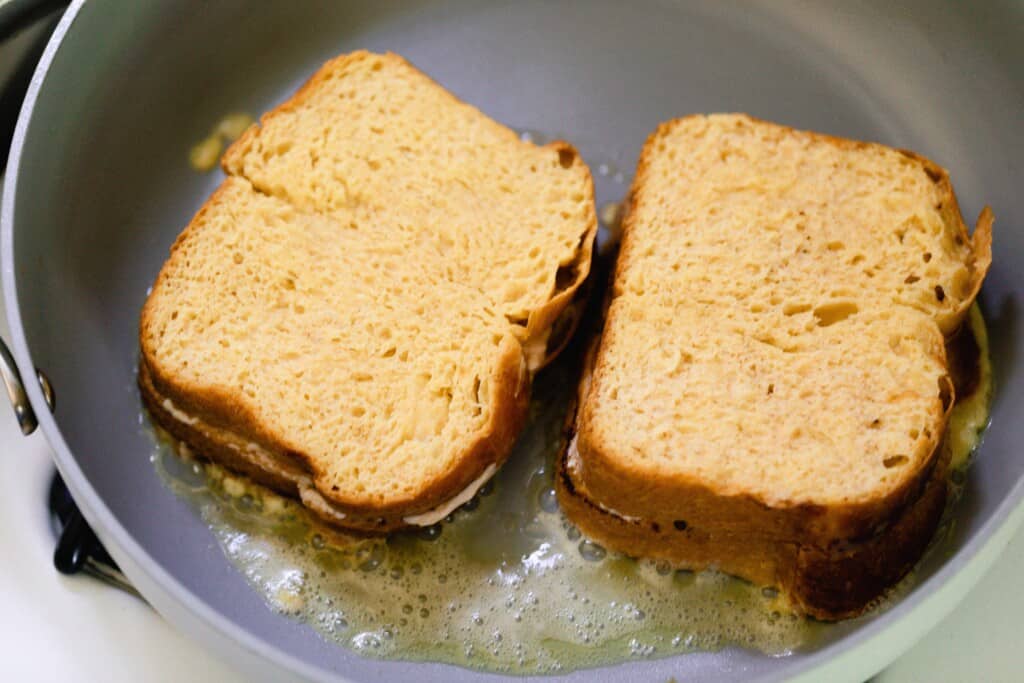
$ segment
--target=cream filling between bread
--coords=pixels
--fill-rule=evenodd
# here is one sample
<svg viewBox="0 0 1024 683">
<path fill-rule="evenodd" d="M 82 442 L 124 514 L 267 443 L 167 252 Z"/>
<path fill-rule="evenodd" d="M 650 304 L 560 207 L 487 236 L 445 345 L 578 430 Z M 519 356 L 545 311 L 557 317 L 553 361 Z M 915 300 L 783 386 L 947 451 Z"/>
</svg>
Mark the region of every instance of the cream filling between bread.
<svg viewBox="0 0 1024 683">
<path fill-rule="evenodd" d="M 459 493 L 447 501 L 425 512 L 404 517 L 403 522 L 416 526 L 430 526 L 442 520 L 459 507 L 473 498 L 482 486 L 494 476 L 498 469 L 496 463 L 490 463 L 478 477 Z M 301 476 L 295 481 L 301 501 L 308 507 L 328 517 L 340 522 L 348 517 L 317 490 L 308 476 Z M 272 469 L 274 465 L 280 466 L 280 457 L 257 443 L 245 440 L 245 450 L 265 469 Z M 163 398 L 162 406 L 172 418 L 191 427 L 206 430 L 207 426 L 200 418 L 190 415 L 179 408 L 168 398 Z M 226 446 L 236 451 L 242 450 L 237 443 L 228 442 Z M 233 432 L 226 432 L 242 442 Z"/>
<path fill-rule="evenodd" d="M 544 365 L 547 359 L 548 342 L 551 334 L 552 328 L 548 327 L 543 333 L 535 336 L 522 345 L 523 355 L 525 359 L 527 371 L 532 373 Z"/>
<path fill-rule="evenodd" d="M 177 408 L 170 399 L 166 398 L 162 401 L 162 407 L 176 420 L 189 426 L 193 426 L 199 421 L 198 418 L 191 416 Z"/>
<path fill-rule="evenodd" d="M 573 475 L 577 475 L 579 471 L 579 467 L 580 459 L 577 447 L 577 436 L 574 435 L 567 448 L 567 457 L 566 466 Z M 587 499 L 604 512 L 624 521 L 633 523 L 643 521 L 640 517 L 628 515 L 608 507 L 598 501 Z"/>
<path fill-rule="evenodd" d="M 482 473 L 461 492 L 446 502 L 424 513 L 404 517 L 403 521 L 409 524 L 417 526 L 428 526 L 438 523 L 459 507 L 473 498 L 479 490 L 497 471 L 497 466 L 494 462 L 486 467 Z"/>
<path fill-rule="evenodd" d="M 284 462 L 283 458 L 255 442 L 245 440 L 229 430 L 215 429 L 220 431 L 227 448 L 240 453 L 244 449 L 246 455 L 256 466 L 268 471 L 291 470 L 286 476 L 293 480 L 302 502 L 322 515 L 338 521 L 344 520 L 347 515 L 338 509 L 315 489 L 310 476 L 296 472 L 297 466 Z M 173 419 L 191 427 L 208 433 L 214 429 L 199 418 L 189 414 L 179 408 L 168 398 L 163 398 L 161 405 Z M 179 446 L 179 452 L 186 457 L 193 451 L 182 441 Z"/>
<path fill-rule="evenodd" d="M 301 502 L 307 507 L 324 516 L 339 522 L 345 519 L 347 515 L 343 512 L 339 511 L 331 502 L 324 498 L 320 492 L 313 486 L 311 479 L 299 485 L 298 489 Z"/>
</svg>

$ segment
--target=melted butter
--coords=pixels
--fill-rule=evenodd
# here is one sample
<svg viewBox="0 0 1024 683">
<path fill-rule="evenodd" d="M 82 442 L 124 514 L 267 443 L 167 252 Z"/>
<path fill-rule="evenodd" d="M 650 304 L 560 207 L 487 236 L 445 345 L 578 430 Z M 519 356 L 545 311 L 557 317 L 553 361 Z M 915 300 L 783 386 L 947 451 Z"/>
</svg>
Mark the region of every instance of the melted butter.
<svg viewBox="0 0 1024 683">
<path fill-rule="evenodd" d="M 813 643 L 824 625 L 790 615 L 775 592 L 714 572 L 678 572 L 653 562 L 628 559 L 585 540 L 559 511 L 553 489 L 552 465 L 562 445 L 564 413 L 572 386 L 565 370 L 556 365 L 538 376 L 526 431 L 506 464 L 476 498 L 441 525 L 377 540 L 352 539 L 323 528 L 298 504 L 234 476 L 219 467 L 175 456 L 168 446 L 159 446 L 155 459 L 162 476 L 177 493 L 191 502 L 212 530 L 224 552 L 273 608 L 307 623 L 331 641 L 371 656 L 445 662 L 495 671 L 526 673 L 565 671 L 627 660 L 739 645 L 779 656 Z"/>
<path fill-rule="evenodd" d="M 198 172 L 207 172 L 216 167 L 223 150 L 223 143 L 218 135 L 210 135 L 194 145 L 189 151 L 189 163 L 194 170 Z"/>
<path fill-rule="evenodd" d="M 213 128 L 208 136 L 194 145 L 189 152 L 189 163 L 196 172 L 208 172 L 216 167 L 226 145 L 234 141 L 242 135 L 248 127 L 254 123 L 254 119 L 246 113 L 232 113 L 223 117 Z"/>
<path fill-rule="evenodd" d="M 951 467 L 954 483 L 959 479 L 970 462 L 971 457 L 980 443 L 982 434 L 988 423 L 992 390 L 991 361 L 989 355 L 989 343 L 984 321 L 976 303 L 969 311 L 968 322 L 980 352 L 979 367 L 979 381 L 976 389 L 969 397 L 957 400 L 951 413 L 947 431 L 946 446 L 951 452 Z"/>
</svg>

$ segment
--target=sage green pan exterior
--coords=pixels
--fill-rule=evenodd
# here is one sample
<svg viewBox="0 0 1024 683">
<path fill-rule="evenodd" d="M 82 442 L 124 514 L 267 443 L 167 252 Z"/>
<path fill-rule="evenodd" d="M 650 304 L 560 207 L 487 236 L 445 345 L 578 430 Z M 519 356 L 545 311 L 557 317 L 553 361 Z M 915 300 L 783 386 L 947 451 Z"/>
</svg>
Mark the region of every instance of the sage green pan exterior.
<svg viewBox="0 0 1024 683">
<path fill-rule="evenodd" d="M 257 679 L 491 681 L 500 677 L 443 665 L 365 659 L 323 640 L 309 627 L 272 612 L 224 557 L 203 522 L 161 483 L 149 462 L 150 438 L 140 427 L 135 375 L 137 314 L 170 244 L 220 178 L 189 169 L 187 152 L 225 112 L 262 112 L 288 96 L 324 59 L 357 48 L 398 51 L 465 100 L 512 127 L 542 131 L 571 140 L 587 158 L 613 159 L 620 169 L 632 169 L 645 136 L 662 120 L 694 112 L 741 111 L 785 124 L 917 150 L 950 169 L 965 216 L 971 221 L 986 202 L 996 211 L 994 263 L 980 299 L 990 327 L 996 389 L 990 427 L 973 467 L 948 551 L 933 553 L 919 570 L 919 583 L 891 611 L 835 626 L 820 649 L 776 659 L 737 649 L 628 663 L 564 676 L 567 681 L 759 680 L 793 678 L 862 681 L 883 668 L 948 613 L 996 557 L 1024 514 L 1024 342 L 1019 319 L 1024 291 L 1024 201 L 1021 190 L 1024 147 L 1024 7 L 1021 3 L 837 2 L 690 3 L 662 0 L 383 2 L 116 2 L 76 1 L 58 26 L 36 74 L 16 130 L 2 198 L 2 275 L 14 357 L 24 379 L 44 369 L 60 400 L 52 416 L 37 382 L 27 382 L 26 391 L 61 471 L 89 522 L 142 594 L 168 619 Z M 598 203 L 619 199 L 620 184 L 597 175 Z"/>
</svg>

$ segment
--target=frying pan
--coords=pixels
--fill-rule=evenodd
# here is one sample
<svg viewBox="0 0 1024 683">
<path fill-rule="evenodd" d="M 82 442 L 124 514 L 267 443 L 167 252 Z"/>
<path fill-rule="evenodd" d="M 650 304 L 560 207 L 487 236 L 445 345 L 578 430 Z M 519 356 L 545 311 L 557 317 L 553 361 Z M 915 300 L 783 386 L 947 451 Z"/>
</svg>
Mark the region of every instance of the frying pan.
<svg viewBox="0 0 1024 683">
<path fill-rule="evenodd" d="M 164 616 L 256 679 L 471 681 L 496 677 L 447 665 L 363 659 L 318 637 L 310 628 L 272 612 L 224 557 L 202 521 L 161 483 L 147 457 L 153 445 L 138 426 L 139 404 L 134 382 L 137 313 L 173 239 L 219 181 L 218 174 L 197 175 L 187 164 L 187 152 L 225 112 L 262 112 L 289 95 L 321 62 L 336 54 L 358 48 L 399 51 L 461 97 L 511 126 L 548 132 L 574 142 L 587 160 L 608 159 L 630 170 L 646 135 L 659 121 L 693 112 L 742 111 L 795 126 L 920 150 L 951 170 L 967 218 L 989 202 L 997 215 L 995 262 L 980 299 L 990 327 L 996 389 L 990 426 L 972 470 L 946 552 L 930 554 L 911 593 L 885 614 L 840 624 L 816 650 L 774 659 L 740 649 L 640 661 L 563 676 L 565 680 L 715 680 L 808 677 L 862 680 L 881 669 L 948 612 L 994 559 L 1023 515 L 1024 489 L 1024 370 L 1018 317 L 1024 282 L 1018 261 L 1024 252 L 1024 207 L 1019 199 L 1024 140 L 1024 8 L 1019 4 L 858 3 L 720 3 L 583 1 L 409 2 L 74 2 L 58 25 L 35 73 L 17 125 L 7 169 L 2 208 L 2 277 L 14 358 L 4 355 L 4 376 L 27 427 L 37 418 L 62 473 L 89 522 L 136 587 Z M 36 369 L 44 369 L 61 399 L 51 416 Z M 597 174 L 598 202 L 617 199 L 622 187 Z"/>
</svg>

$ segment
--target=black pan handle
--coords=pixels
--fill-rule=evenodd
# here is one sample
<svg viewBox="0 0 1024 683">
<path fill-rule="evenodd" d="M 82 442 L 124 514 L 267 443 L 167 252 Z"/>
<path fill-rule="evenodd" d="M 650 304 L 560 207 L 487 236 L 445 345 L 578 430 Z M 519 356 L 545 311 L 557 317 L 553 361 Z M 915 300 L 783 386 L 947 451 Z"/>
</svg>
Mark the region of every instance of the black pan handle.
<svg viewBox="0 0 1024 683">
<path fill-rule="evenodd" d="M 59 20 L 59 15 L 68 4 L 67 0 L 0 0 L 0 43 L 7 41 L 23 30 L 44 19 L 48 22 L 47 28 L 34 43 L 27 47 L 5 84 L 0 83 L 0 170 L 5 166 L 15 126 L 21 105 L 38 61 L 52 32 Z"/>
</svg>

